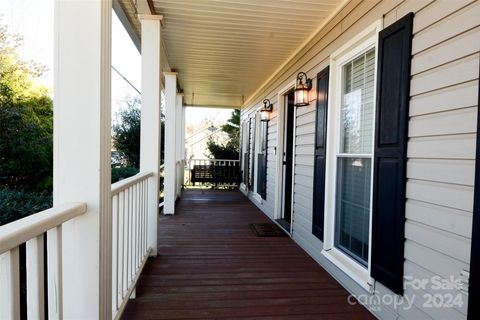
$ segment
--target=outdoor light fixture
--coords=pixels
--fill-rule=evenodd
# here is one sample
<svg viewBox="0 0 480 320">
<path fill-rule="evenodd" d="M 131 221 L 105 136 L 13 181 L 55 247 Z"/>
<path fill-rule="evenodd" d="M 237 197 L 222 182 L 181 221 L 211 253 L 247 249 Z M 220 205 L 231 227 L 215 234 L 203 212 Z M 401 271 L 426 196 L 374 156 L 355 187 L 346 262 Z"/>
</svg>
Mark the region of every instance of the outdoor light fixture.
<svg viewBox="0 0 480 320">
<path fill-rule="evenodd" d="M 312 88 L 312 80 L 307 77 L 306 73 L 302 72 L 301 72 L 297 74 L 296 83 L 294 93 L 294 105 L 297 107 L 305 106 L 309 105 L 309 92 Z"/>
<path fill-rule="evenodd" d="M 263 102 L 264 105 L 262 109 L 260 109 L 260 120 L 263 121 L 269 121 L 270 119 L 270 114 L 273 110 L 273 106 L 270 101 L 269 99 L 264 99 Z"/>
</svg>

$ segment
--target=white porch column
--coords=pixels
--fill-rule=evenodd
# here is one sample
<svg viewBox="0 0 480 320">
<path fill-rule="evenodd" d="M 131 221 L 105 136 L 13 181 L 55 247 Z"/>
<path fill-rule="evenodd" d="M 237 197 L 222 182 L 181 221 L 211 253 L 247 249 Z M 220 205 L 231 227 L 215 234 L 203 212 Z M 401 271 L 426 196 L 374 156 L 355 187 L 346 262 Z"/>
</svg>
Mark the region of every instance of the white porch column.
<svg viewBox="0 0 480 320">
<path fill-rule="evenodd" d="M 177 123 L 176 114 L 176 92 L 177 72 L 164 72 L 165 78 L 165 148 L 164 187 L 164 214 L 170 215 L 174 214 L 175 207 L 176 193 L 176 127 Z"/>
<path fill-rule="evenodd" d="M 185 180 L 185 166 L 186 162 L 185 151 L 185 122 L 186 112 L 186 108 L 187 107 L 183 106 L 182 110 L 181 137 L 180 143 L 181 145 L 181 159 L 184 159 L 183 163 L 181 179 L 181 183 L 184 184 Z"/>
<path fill-rule="evenodd" d="M 183 167 L 179 161 L 183 160 L 183 155 L 182 151 L 184 142 L 182 140 L 183 115 L 183 94 L 177 94 L 176 99 L 176 133 L 175 137 L 176 151 L 177 171 L 176 182 L 176 198 L 181 197 L 181 190 L 183 182 L 182 179 L 183 174 L 182 173 Z"/>
<path fill-rule="evenodd" d="M 112 319 L 112 288 L 111 277 L 112 267 L 111 232 L 112 226 L 110 165 L 111 141 L 111 23 L 112 5 L 110 0 L 70 1 L 56 0 L 54 14 L 55 28 L 54 53 L 54 205 L 75 202 L 86 202 L 89 210 L 83 215 L 64 224 L 56 234 L 63 235 L 58 237 L 49 235 L 49 249 L 56 247 L 62 248 L 63 271 L 54 273 L 55 283 L 63 282 L 63 311 L 61 306 L 62 293 L 50 288 L 53 297 L 59 297 L 60 304 L 49 304 L 49 313 L 52 318 L 64 319 Z M 56 253 L 48 251 L 49 256 Z M 49 269 L 49 277 L 53 275 Z"/>
<path fill-rule="evenodd" d="M 154 172 L 153 176 L 148 180 L 148 246 L 152 248 L 151 255 L 156 257 L 157 253 L 157 230 L 159 207 L 159 180 L 160 158 L 160 146 L 161 136 L 160 123 L 161 112 L 160 108 L 161 100 L 161 71 L 160 55 L 161 43 L 160 39 L 161 35 L 161 22 L 162 16 L 158 15 L 139 15 L 142 28 L 141 44 L 142 62 L 142 81 L 141 130 L 140 155 L 140 172 Z"/>
</svg>

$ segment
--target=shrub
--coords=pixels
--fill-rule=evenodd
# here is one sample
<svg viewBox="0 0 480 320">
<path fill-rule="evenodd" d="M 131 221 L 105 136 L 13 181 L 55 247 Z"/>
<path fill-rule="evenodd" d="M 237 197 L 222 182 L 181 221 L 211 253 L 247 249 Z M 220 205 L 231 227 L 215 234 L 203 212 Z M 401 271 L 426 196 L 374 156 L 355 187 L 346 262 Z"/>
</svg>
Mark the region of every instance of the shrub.
<svg viewBox="0 0 480 320">
<path fill-rule="evenodd" d="M 48 209 L 52 207 L 52 195 L 46 192 L 41 193 L 39 192 L 31 192 L 20 190 L 12 190 L 4 187 L 0 187 L 0 225 L 2 225 L 38 212 Z"/>
<path fill-rule="evenodd" d="M 139 169 L 134 167 L 116 167 L 111 169 L 112 175 L 111 173 L 112 179 L 111 177 L 112 183 L 114 183 L 118 181 L 135 175 L 139 173 Z"/>
</svg>

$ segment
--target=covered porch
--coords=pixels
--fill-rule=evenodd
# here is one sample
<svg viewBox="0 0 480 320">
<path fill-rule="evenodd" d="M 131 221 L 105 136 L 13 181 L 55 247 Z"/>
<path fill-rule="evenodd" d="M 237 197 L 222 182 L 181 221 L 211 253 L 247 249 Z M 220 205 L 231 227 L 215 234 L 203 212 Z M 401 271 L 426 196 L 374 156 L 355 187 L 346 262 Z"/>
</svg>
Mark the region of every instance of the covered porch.
<svg viewBox="0 0 480 320">
<path fill-rule="evenodd" d="M 346 291 L 288 238 L 255 238 L 247 224 L 267 221 L 266 217 L 239 193 L 182 193 L 186 160 L 182 149 L 185 138 L 185 106 L 240 108 L 250 99 L 257 99 L 259 87 L 283 62 L 297 53 L 313 33 L 299 33 L 309 24 L 324 25 L 344 4 L 337 0 L 326 0 L 314 5 L 309 1 L 285 1 L 280 7 L 276 1 L 240 3 L 233 1 L 214 2 L 202 1 L 191 5 L 186 12 L 182 3 L 174 1 L 120 0 L 63 1 L 55 0 L 54 81 L 54 147 L 53 208 L 3 226 L 0 235 L 0 319 L 120 319 L 128 305 L 125 317 L 149 317 L 152 311 L 156 317 L 222 317 L 263 315 L 268 317 L 295 316 L 323 313 L 335 318 L 370 317 L 362 307 L 348 305 Z M 117 14 L 141 53 L 141 107 L 140 174 L 111 184 L 111 116 L 112 14 Z M 165 122 L 165 159 L 161 159 L 161 121 Z M 160 177 L 164 170 L 164 203 L 159 202 Z M 271 10 L 285 19 L 267 18 Z M 20 272 L 21 259 L 26 261 L 26 271 Z M 25 249 L 25 258 L 21 258 L 21 247 Z M 22 293 L 21 282 L 27 289 Z"/>
<path fill-rule="evenodd" d="M 53 208 L 0 227 L 0 319 L 145 319 L 220 319 L 224 318 L 301 319 L 372 319 L 372 314 L 349 297 L 349 292 L 373 298 L 390 297 L 395 300 L 403 285 L 403 267 L 408 266 L 416 278 L 456 275 L 468 285 L 470 254 L 470 226 L 474 189 L 473 175 L 476 127 L 474 123 L 478 93 L 478 47 L 465 46 L 460 53 L 448 48 L 464 47 L 457 43 L 473 43 L 478 29 L 478 1 L 284 0 L 199 0 L 186 2 L 175 0 L 99 0 L 79 1 L 55 0 L 54 117 L 54 145 Z M 317 163 L 324 167 L 328 145 L 332 167 L 336 162 L 335 145 L 326 139 L 327 117 L 338 126 L 341 122 L 326 111 L 329 81 L 337 85 L 336 100 L 340 101 L 342 71 L 338 56 L 348 61 L 368 48 L 370 62 L 375 64 L 378 33 L 410 12 L 420 12 L 415 31 L 416 69 L 405 84 L 414 88 L 416 115 L 413 137 L 404 137 L 415 166 L 408 179 L 402 173 L 398 188 L 409 191 L 410 216 L 405 220 L 404 196 L 399 206 L 398 250 L 388 248 L 376 255 L 397 252 L 393 266 L 401 271 L 395 274 L 397 292 L 371 277 L 369 256 L 371 234 L 360 243 L 367 268 L 340 252 L 335 256 L 324 257 L 335 247 L 335 170 L 315 171 Z M 184 153 L 186 107 L 242 108 L 242 165 L 229 165 L 242 179 L 243 191 L 248 191 L 251 202 L 239 191 L 183 190 L 185 167 L 193 168 Z M 112 14 L 117 14 L 141 54 L 141 101 L 140 174 L 111 184 L 111 102 Z M 467 318 L 466 305 L 459 309 L 398 308 L 394 305 L 379 310 L 365 303 L 381 319 L 404 319 L 445 318 Z M 291 237 L 256 237 L 249 228 L 250 223 L 268 223 L 281 218 L 288 220 Z M 164 173 L 164 202 L 159 202 L 162 169 Z M 435 172 L 425 172 L 427 158 L 433 161 Z M 164 159 L 161 146 L 162 120 L 165 125 Z M 300 94 L 299 109 L 294 105 L 295 87 Z M 445 124 L 450 117 L 457 120 L 450 131 Z M 327 80 L 330 64 L 337 80 Z M 373 159 L 373 152 L 351 156 Z M 26 271 L 20 273 L 20 259 L 26 260 Z M 325 171 L 332 176 L 325 192 Z M 444 213 L 444 219 L 431 218 L 436 211 Z M 467 297 L 464 284 L 455 293 Z M 341 141 L 335 130 L 328 138 Z M 353 160 L 351 167 L 368 167 Z M 362 210 L 371 217 L 370 203 Z M 451 111 L 437 120 L 436 113 Z M 21 283 L 26 283 L 26 294 L 21 293 Z M 370 108 L 369 119 L 374 123 L 374 112 Z M 358 188 L 373 193 L 371 186 Z M 446 99 L 450 106 L 436 105 Z M 373 95 L 374 75 L 369 83 Z M 458 36 L 463 42 L 448 42 Z M 268 111 L 264 120 L 261 110 Z M 25 248 L 25 259 L 19 254 Z"/>
<path fill-rule="evenodd" d="M 272 223 L 269 219 L 239 191 L 213 190 L 190 190 L 184 191 L 181 199 L 177 202 L 175 216 L 160 216 L 159 224 L 157 257 L 149 259 L 137 283 L 136 298 L 129 301 L 123 315 L 123 319 L 230 319 L 234 318 L 251 319 L 343 319 L 373 319 L 372 315 L 359 304 L 351 305 L 354 300 L 344 288 L 288 237 L 256 237 L 248 225 L 254 223 Z"/>
</svg>

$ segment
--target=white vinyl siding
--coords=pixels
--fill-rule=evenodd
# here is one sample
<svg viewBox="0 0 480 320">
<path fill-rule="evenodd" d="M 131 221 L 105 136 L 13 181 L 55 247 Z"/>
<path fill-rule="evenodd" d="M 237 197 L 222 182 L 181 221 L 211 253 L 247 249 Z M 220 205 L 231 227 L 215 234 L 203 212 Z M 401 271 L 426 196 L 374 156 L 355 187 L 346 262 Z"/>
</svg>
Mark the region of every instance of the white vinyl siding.
<svg viewBox="0 0 480 320">
<path fill-rule="evenodd" d="M 480 41 L 480 1 L 436 1 L 423 9 L 415 18 L 413 46 L 410 116 L 407 185 L 406 261 L 405 266 L 406 272 L 423 274 L 427 278 L 437 275 L 447 279 L 451 276 L 458 278 L 462 269 L 469 270 L 471 227 L 473 204 L 473 187 L 478 91 L 478 80 Z M 460 307 L 456 306 L 441 316 L 437 310 L 424 310 L 433 318 L 465 319 L 467 311 L 467 303 Z M 462 293 L 467 301 L 465 291 L 454 290 L 454 294 Z"/>
<path fill-rule="evenodd" d="M 315 121 L 316 74 L 328 65 L 330 55 L 375 21 L 382 18 L 385 27 L 399 19 L 409 12 L 415 12 L 414 25 L 410 111 L 407 173 L 406 230 L 405 255 L 405 274 L 420 278 L 429 278 L 436 275 L 446 280 L 452 275 L 458 278 L 463 269 L 469 269 L 469 255 L 473 201 L 473 184 L 476 141 L 476 124 L 479 83 L 478 78 L 480 51 L 480 0 L 408 0 L 362 1 L 349 2 L 312 40 L 303 51 L 274 76 L 254 102 L 245 106 L 242 112 L 242 118 L 248 116 L 264 98 L 273 97 L 292 80 L 299 71 L 306 72 L 313 81 L 313 89 L 310 93 L 311 102 L 309 106 L 296 109 L 296 145 L 294 174 L 293 239 L 351 292 L 355 294 L 367 293 L 340 270 L 322 256 L 323 243 L 312 235 L 313 171 L 313 161 Z M 423 292 L 419 292 L 413 308 L 407 310 L 386 306 L 371 311 L 381 318 L 390 319 L 466 319 L 467 305 L 447 309 L 423 308 Z M 377 282 L 375 287 L 378 297 L 392 292 Z M 273 216 L 274 205 L 261 207 L 269 216 Z M 267 193 L 271 191 L 275 183 L 273 174 L 268 181 Z M 275 135 L 269 135 L 269 149 L 276 147 L 270 141 Z M 406 294 L 413 294 L 411 289 L 407 287 Z M 273 158 L 269 157 L 269 167 Z"/>
</svg>

